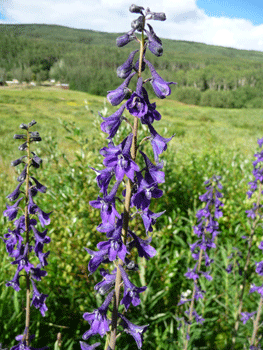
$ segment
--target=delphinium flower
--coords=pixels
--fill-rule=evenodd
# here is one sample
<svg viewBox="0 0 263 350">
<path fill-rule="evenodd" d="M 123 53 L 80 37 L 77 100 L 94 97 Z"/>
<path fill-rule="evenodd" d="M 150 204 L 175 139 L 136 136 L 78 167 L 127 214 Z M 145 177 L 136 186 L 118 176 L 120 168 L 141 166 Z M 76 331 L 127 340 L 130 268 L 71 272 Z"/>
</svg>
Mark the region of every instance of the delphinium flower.
<svg viewBox="0 0 263 350">
<path fill-rule="evenodd" d="M 263 149 L 254 155 L 256 159 L 253 163 L 253 169 L 252 173 L 254 177 L 253 181 L 249 182 L 250 189 L 247 193 L 248 198 L 252 198 L 253 194 L 256 196 L 256 202 L 253 203 L 252 208 L 246 211 L 247 216 L 251 221 L 251 228 L 249 237 L 243 237 L 246 241 L 248 245 L 248 251 L 245 264 L 244 271 L 242 291 L 239 300 L 239 307 L 237 317 L 241 317 L 241 322 L 246 323 L 249 319 L 253 319 L 253 333 L 250 342 L 250 349 L 258 349 L 261 347 L 258 343 L 258 330 L 260 326 L 260 318 L 263 301 L 263 284 L 259 286 L 252 284 L 250 289 L 250 293 L 257 292 L 260 298 L 257 311 L 253 312 L 241 312 L 243 307 L 243 299 L 245 284 L 247 280 L 248 268 L 251 256 L 251 250 L 253 242 L 253 238 L 256 232 L 256 230 L 262 223 L 263 212 L 262 210 L 263 206 L 260 202 L 261 196 L 263 193 Z M 263 274 L 263 260 L 255 263 L 256 267 L 255 270 L 256 274 L 262 278 Z M 235 331 L 233 340 L 233 344 L 235 341 L 235 337 L 237 333 L 239 325 L 239 320 L 237 319 L 235 326 Z M 263 142 L 263 138 L 258 140 L 259 147 L 262 148 Z M 262 251 L 263 249 L 263 242 L 262 240 L 258 247 Z"/>
<path fill-rule="evenodd" d="M 155 256 L 156 252 L 155 248 L 151 246 L 152 237 L 147 237 L 157 220 L 164 212 L 154 213 L 150 208 L 152 200 L 162 197 L 163 192 L 159 187 L 164 181 L 163 164 L 160 159 L 161 154 L 167 149 L 167 144 L 172 138 L 162 138 L 151 124 L 161 119 L 161 115 L 156 109 L 156 103 L 150 103 L 146 88 L 147 81 L 151 84 L 158 98 L 164 98 L 170 95 L 171 91 L 169 85 L 176 83 L 171 82 L 167 83 L 158 75 L 151 64 L 145 57 L 147 50 L 158 57 L 163 53 L 162 44 L 150 24 L 146 30 L 145 25 L 147 20 L 165 20 L 165 14 L 154 12 L 137 5 L 131 5 L 130 12 L 140 15 L 132 23 L 130 32 L 116 39 L 117 46 L 122 47 L 133 41 L 138 41 L 141 50 L 132 51 L 124 63 L 117 68 L 117 75 L 125 81 L 116 89 L 108 91 L 107 99 L 114 106 L 122 104 L 115 113 L 108 117 L 102 117 L 101 130 L 108 134 L 108 145 L 100 150 L 105 168 L 99 171 L 93 168 L 97 176 L 96 180 L 102 194 L 95 200 L 89 201 L 93 207 L 100 209 L 101 221 L 96 230 L 107 235 L 97 245 L 98 250 L 85 249 L 91 256 L 88 267 L 91 274 L 100 268 L 100 273 L 103 278 L 101 282 L 97 283 L 94 289 L 104 297 L 104 303 L 94 312 L 86 312 L 83 316 L 90 324 L 90 328 L 83 336 L 83 340 L 88 340 L 92 335 L 99 334 L 102 338 L 108 331 L 105 349 L 114 350 L 118 331 L 130 334 L 134 339 L 138 348 L 142 349 L 143 335 L 147 331 L 148 325 L 141 326 L 133 323 L 123 315 L 130 307 L 140 305 L 140 295 L 146 290 L 147 286 L 138 286 L 134 284 L 129 272 L 138 270 L 138 266 L 134 260 L 134 249 L 142 257 L 149 259 Z M 139 166 L 136 158 L 139 146 L 143 141 L 151 143 L 154 163 L 149 159 L 153 158 L 140 150 L 138 154 L 142 157 L 143 168 Z M 140 236 L 131 229 L 130 222 L 136 215 L 145 227 L 146 239 Z M 127 135 L 121 143 L 115 145 L 114 138 L 118 131 L 125 124 L 129 129 Z M 138 143 L 138 128 L 141 123 L 148 127 L 149 134 Z M 129 82 L 136 76 L 137 82 L 135 91 L 129 90 Z M 142 73 L 148 64 L 151 76 L 144 79 Z M 94 349 L 91 345 L 80 341 L 82 350 Z M 136 37 L 136 32 L 142 33 L 140 38 Z M 107 264 L 107 269 L 103 268 L 102 264 Z M 96 342 L 94 348 L 101 344 Z M 123 116 L 128 112 L 130 116 Z M 112 269 L 108 268 L 112 262 Z M 133 116 L 133 122 L 129 119 Z M 137 52 L 139 56 L 136 61 Z"/>
<path fill-rule="evenodd" d="M 10 263 L 17 266 L 14 277 L 6 283 L 6 286 L 14 288 L 15 291 L 20 291 L 20 278 L 26 276 L 26 326 L 23 334 L 16 337 L 21 343 L 11 349 L 34 349 L 29 344 L 33 335 L 30 335 L 29 329 L 30 325 L 30 303 L 41 312 L 43 317 L 48 309 L 45 303 L 48 295 L 40 292 L 38 287 L 42 277 L 46 276 L 45 266 L 48 264 L 46 259 L 50 252 L 43 253 L 44 245 L 50 243 L 50 237 L 47 236 L 47 229 L 43 229 L 50 223 L 50 213 L 46 213 L 38 207 L 34 200 L 38 193 L 45 193 L 47 188 L 36 179 L 33 175 L 33 168 L 38 169 L 42 163 L 42 159 L 37 156 L 31 149 L 33 143 L 41 141 L 41 137 L 37 131 L 29 131 L 36 123 L 34 120 L 28 124 L 21 124 L 20 127 L 25 133 L 14 135 L 14 139 L 23 140 L 24 143 L 18 147 L 20 151 L 25 151 L 27 154 L 11 162 L 12 167 L 18 167 L 22 164 L 22 170 L 17 178 L 19 184 L 12 193 L 7 196 L 12 205 L 7 204 L 7 209 L 2 213 L 9 221 L 13 221 L 14 228 L 9 230 L 1 237 L 6 246 L 7 253 L 14 260 Z M 30 261 L 30 253 L 34 253 L 39 262 L 35 267 Z M 41 227 L 37 228 L 38 220 Z"/>
<path fill-rule="evenodd" d="M 183 293 L 178 305 L 190 304 L 185 313 L 187 317 L 183 319 L 187 329 L 183 349 L 187 350 L 190 337 L 190 330 L 194 319 L 196 323 L 202 324 L 205 321 L 203 317 L 197 313 L 194 307 L 196 301 L 204 298 L 205 292 L 200 286 L 199 279 L 203 277 L 209 281 L 213 280 L 209 268 L 214 261 L 209 257 L 208 253 L 211 249 L 216 247 L 216 238 L 219 233 L 219 225 L 217 220 L 223 215 L 221 208 L 223 204 L 220 199 L 224 195 L 219 191 L 223 189 L 220 183 L 220 176 L 214 176 L 205 182 L 207 192 L 199 197 L 200 200 L 205 203 L 204 207 L 198 211 L 196 215 L 198 224 L 193 229 L 198 238 L 196 242 L 190 245 L 190 249 L 194 260 L 196 261 L 193 267 L 188 269 L 185 275 L 187 279 L 192 279 L 194 285 L 191 297 L 187 299 Z"/>
</svg>

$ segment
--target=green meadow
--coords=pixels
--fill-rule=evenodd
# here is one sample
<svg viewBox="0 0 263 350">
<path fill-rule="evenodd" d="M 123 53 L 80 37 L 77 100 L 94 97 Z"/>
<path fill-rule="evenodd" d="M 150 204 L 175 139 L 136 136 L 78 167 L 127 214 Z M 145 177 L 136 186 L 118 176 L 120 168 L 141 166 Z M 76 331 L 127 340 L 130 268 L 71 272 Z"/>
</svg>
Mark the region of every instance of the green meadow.
<svg viewBox="0 0 263 350">
<path fill-rule="evenodd" d="M 158 221 L 152 235 L 152 244 L 157 250 L 157 255 L 150 263 L 138 260 L 140 275 L 134 274 L 134 284 L 148 286 L 138 311 L 128 310 L 129 318 L 139 325 L 151 324 L 145 336 L 144 349 L 171 350 L 180 349 L 176 317 L 180 317 L 184 310 L 177 307 L 181 293 L 192 287 L 183 275 L 193 263 L 188 244 L 197 240 L 191 227 L 196 224 L 195 213 L 202 206 L 198 197 L 206 191 L 203 182 L 213 175 L 221 175 L 223 188 L 224 216 L 219 220 L 221 232 L 217 239 L 217 247 L 212 255 L 215 261 L 212 274 L 215 282 L 204 285 L 206 296 L 199 311 L 204 313 L 205 322 L 203 326 L 193 326 L 192 349 L 228 350 L 237 305 L 241 275 L 228 275 L 225 271 L 233 247 L 237 246 L 245 257 L 247 247 L 241 236 L 249 234 L 250 225 L 245 213 L 252 205 L 254 198 L 247 200 L 248 182 L 252 180 L 252 168 L 253 156 L 258 149 L 257 139 L 263 137 L 263 109 L 226 109 L 186 105 L 169 99 L 163 100 L 152 99 L 162 116 L 161 121 L 153 123 L 156 130 L 164 137 L 175 135 L 168 145 L 168 149 L 163 156 L 166 181 L 160 188 L 164 191 L 164 196 L 150 207 L 154 212 L 167 211 Z M 35 119 L 38 124 L 33 128 L 41 133 L 42 142 L 35 144 L 35 151 L 43 160 L 43 165 L 36 173 L 37 179 L 49 188 L 47 193 L 38 195 L 37 203 L 46 212 L 53 211 L 48 233 L 51 238 L 48 271 L 41 285 L 41 291 L 50 295 L 46 302 L 49 310 L 43 320 L 38 310 L 31 310 L 32 324 L 31 329 L 36 335 L 35 347 L 54 346 L 57 332 L 62 332 L 63 349 L 79 349 L 79 341 L 89 326 L 82 316 L 84 312 L 89 312 L 100 305 L 102 298 L 94 293 L 93 287 L 101 278 L 98 271 L 89 277 L 87 267 L 89 257 L 83 247 L 95 248 L 100 239 L 96 227 L 100 222 L 99 212 L 89 206 L 89 201 L 97 198 L 99 194 L 94 173 L 89 167 L 102 168 L 102 158 L 99 154 L 99 149 L 107 145 L 106 135 L 101 132 L 98 112 L 107 117 L 116 111 L 105 98 L 82 92 L 45 87 L 23 88 L 0 88 L 0 212 L 5 211 L 6 197 L 17 185 L 18 170 L 10 166 L 11 161 L 23 155 L 18 149 L 19 141 L 13 139 L 13 135 L 20 132 L 19 125 Z M 22 333 L 24 325 L 24 295 L 5 287 L 5 282 L 12 279 L 15 271 L 15 265 L 11 266 L 4 244 L 0 240 L 0 253 L 3 259 L 0 281 L 0 340 L 4 347 L 16 345 L 15 336 Z M 236 349 L 243 349 L 244 340 L 251 336 L 252 324 L 241 325 Z M 248 285 L 245 299 L 246 311 L 255 310 L 258 296 L 248 293 Z M 134 349 L 129 344 L 131 336 L 127 335 L 120 338 L 117 348 L 121 350 Z M 254 281 L 254 262 L 259 256 L 258 250 L 255 246 L 252 250 L 254 261 L 250 265 L 251 277 Z M 6 218 L 0 217 L 2 235 L 11 227 Z M 115 139 L 117 144 L 127 132 L 127 126 L 123 124 Z M 139 220 L 132 223 L 138 232 L 143 232 L 142 224 Z M 143 143 L 142 148 L 153 159 L 149 145 Z M 255 245 L 263 239 L 260 230 L 255 237 Z M 143 127 L 138 134 L 141 138 L 148 133 Z M 25 282 L 20 278 L 21 290 Z"/>
</svg>

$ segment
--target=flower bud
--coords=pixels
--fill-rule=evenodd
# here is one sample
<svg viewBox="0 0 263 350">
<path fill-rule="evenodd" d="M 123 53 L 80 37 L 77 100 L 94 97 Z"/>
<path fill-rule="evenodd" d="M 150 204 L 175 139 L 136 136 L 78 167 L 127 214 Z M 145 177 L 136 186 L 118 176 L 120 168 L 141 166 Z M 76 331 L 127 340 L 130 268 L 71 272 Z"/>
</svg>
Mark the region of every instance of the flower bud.
<svg viewBox="0 0 263 350">
<path fill-rule="evenodd" d="M 151 17 L 149 19 L 157 20 L 161 21 L 165 21 L 166 20 L 166 16 L 165 13 L 161 12 L 159 13 L 151 12 L 150 15 L 151 13 Z"/>
<path fill-rule="evenodd" d="M 32 120 L 28 125 L 29 128 L 36 124 L 37 122 L 34 120 Z"/>
<path fill-rule="evenodd" d="M 130 12 L 133 13 L 139 13 L 143 15 L 143 12 L 141 12 L 145 9 L 143 7 L 135 5 L 136 4 L 132 4 L 129 9 Z"/>
<path fill-rule="evenodd" d="M 128 34 L 124 34 L 126 35 L 121 36 L 116 39 L 116 44 L 118 47 L 122 47 L 126 45 L 133 40 L 134 40 L 134 37 L 133 37 Z"/>
<path fill-rule="evenodd" d="M 30 140 L 33 141 L 40 141 L 38 142 L 42 141 L 42 139 L 39 135 L 39 137 L 31 137 Z"/>
<path fill-rule="evenodd" d="M 38 131 L 33 131 L 35 132 L 30 132 L 30 137 L 39 137 L 40 135 Z"/>
<path fill-rule="evenodd" d="M 27 149 L 27 142 L 24 143 L 17 148 L 21 151 L 23 151 Z"/>
<path fill-rule="evenodd" d="M 25 180 L 26 176 L 27 169 L 27 165 L 26 165 L 20 175 L 18 176 L 17 181 L 19 182 L 23 182 Z"/>
<path fill-rule="evenodd" d="M 28 130 L 28 125 L 24 123 L 23 122 L 20 126 L 21 130 L 22 129 Z"/>
<path fill-rule="evenodd" d="M 22 163 L 23 162 L 23 158 L 27 157 L 25 156 L 24 156 L 20 157 L 20 158 L 15 160 L 11 162 L 11 166 L 15 166 L 14 167 Z"/>
<path fill-rule="evenodd" d="M 16 139 L 26 139 L 26 135 L 22 134 L 22 135 L 15 134 L 13 138 Z"/>
<path fill-rule="evenodd" d="M 144 28 L 144 16 L 141 16 L 131 22 L 131 26 L 133 29 L 139 31 L 137 32 L 142 32 L 142 31 Z"/>
</svg>

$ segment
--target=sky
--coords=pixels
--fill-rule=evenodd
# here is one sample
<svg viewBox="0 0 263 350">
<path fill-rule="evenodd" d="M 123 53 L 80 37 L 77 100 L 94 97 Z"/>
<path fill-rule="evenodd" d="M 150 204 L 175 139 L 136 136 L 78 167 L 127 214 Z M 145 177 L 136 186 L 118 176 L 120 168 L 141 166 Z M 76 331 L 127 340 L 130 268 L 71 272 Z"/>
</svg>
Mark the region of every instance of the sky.
<svg viewBox="0 0 263 350">
<path fill-rule="evenodd" d="M 151 22 L 157 35 L 163 38 L 199 42 L 214 45 L 230 47 L 241 49 L 263 51 L 263 2 L 258 0 L 141 0 L 137 5 L 148 7 L 155 12 L 165 12 L 167 18 L 166 22 L 153 21 Z M 89 29 L 106 32 L 126 32 L 130 30 L 130 22 L 138 16 L 127 11 L 133 0 L 0 0 L 0 23 L 8 23 L 21 24 L 30 23 L 53 24 L 82 29 Z"/>
</svg>

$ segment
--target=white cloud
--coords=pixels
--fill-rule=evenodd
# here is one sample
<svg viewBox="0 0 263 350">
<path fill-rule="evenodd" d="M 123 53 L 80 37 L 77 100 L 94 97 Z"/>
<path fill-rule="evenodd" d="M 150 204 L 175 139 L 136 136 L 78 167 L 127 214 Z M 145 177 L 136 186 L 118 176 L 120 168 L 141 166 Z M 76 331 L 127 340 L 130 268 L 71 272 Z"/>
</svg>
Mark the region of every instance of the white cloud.
<svg viewBox="0 0 263 350">
<path fill-rule="evenodd" d="M 253 25 L 249 20 L 221 17 L 220 18 L 207 16 L 203 10 L 198 8 L 195 0 L 140 0 L 140 6 L 149 7 L 153 11 L 166 13 L 167 18 L 167 22 L 154 22 L 154 28 L 159 37 L 200 42 L 216 45 L 233 47 L 241 49 L 246 49 L 263 50 L 263 25 Z M 137 16 L 131 13 L 127 10 L 132 2 L 131 0 L 43 0 L 39 1 L 33 0 L 4 0 L 3 5 L 7 21 L 1 20 L 0 23 L 41 23 L 62 25 L 77 28 L 90 29 L 111 32 L 124 32 L 130 29 L 129 22 Z"/>
</svg>

